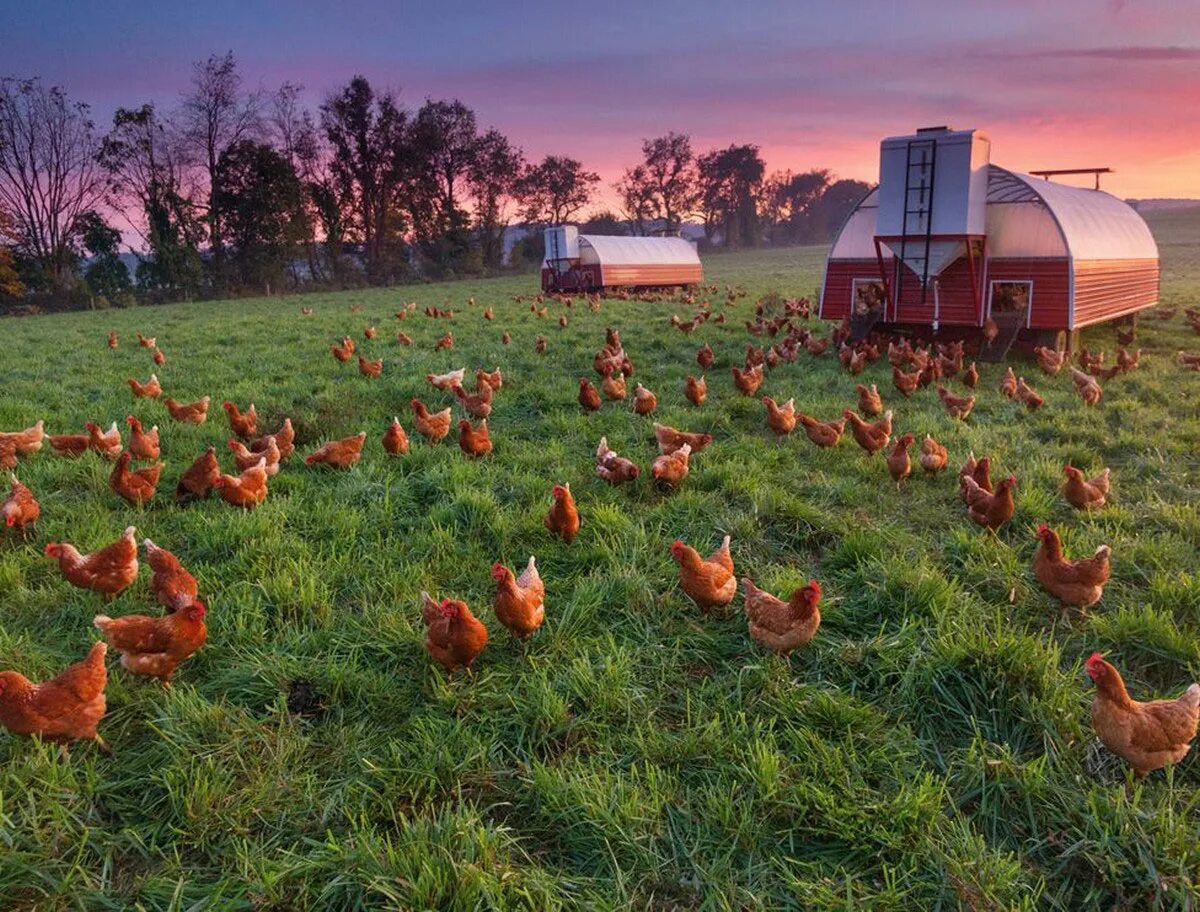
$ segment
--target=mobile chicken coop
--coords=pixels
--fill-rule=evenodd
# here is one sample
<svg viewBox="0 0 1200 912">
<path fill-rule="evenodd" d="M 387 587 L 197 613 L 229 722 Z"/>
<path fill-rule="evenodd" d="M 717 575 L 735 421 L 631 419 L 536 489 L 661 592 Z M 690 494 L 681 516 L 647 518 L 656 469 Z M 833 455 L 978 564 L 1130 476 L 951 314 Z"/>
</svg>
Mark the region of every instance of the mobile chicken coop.
<svg viewBox="0 0 1200 912">
<path fill-rule="evenodd" d="M 618 287 L 658 287 L 694 285 L 704 280 L 701 264 L 695 245 L 682 237 L 633 237 L 580 235 L 574 226 L 558 226 L 545 229 L 545 256 L 541 271 L 541 288 L 548 292 L 589 292 Z"/>
<path fill-rule="evenodd" d="M 1105 192 L 1059 184 L 990 164 L 990 141 L 982 131 L 936 127 L 881 141 L 879 184 L 854 208 L 830 250 L 821 294 L 820 315 L 828 320 L 850 318 L 854 334 L 861 337 L 878 323 L 899 330 L 963 333 L 992 320 L 998 333 L 987 349 L 1001 358 L 1017 338 L 1063 348 L 1072 332 L 1086 326 L 1133 315 L 1158 303 L 1159 265 L 1157 246 L 1145 222 L 1131 206 Z"/>
</svg>

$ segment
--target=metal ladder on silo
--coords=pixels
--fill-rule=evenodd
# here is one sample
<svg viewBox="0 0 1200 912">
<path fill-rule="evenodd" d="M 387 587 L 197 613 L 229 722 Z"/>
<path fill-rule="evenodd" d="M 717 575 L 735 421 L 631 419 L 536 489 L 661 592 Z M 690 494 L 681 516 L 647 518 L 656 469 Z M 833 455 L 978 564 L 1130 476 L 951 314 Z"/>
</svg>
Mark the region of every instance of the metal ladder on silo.
<svg viewBox="0 0 1200 912">
<path fill-rule="evenodd" d="M 929 278 L 929 264 L 932 238 L 933 190 L 936 167 L 937 141 L 932 139 L 912 140 L 907 144 L 905 178 L 904 215 L 895 288 L 895 310 L 899 314 L 903 290 L 903 266 L 910 264 L 909 249 L 910 241 L 923 246 L 922 254 L 919 258 L 921 287 L 921 305 L 926 303 Z"/>
</svg>

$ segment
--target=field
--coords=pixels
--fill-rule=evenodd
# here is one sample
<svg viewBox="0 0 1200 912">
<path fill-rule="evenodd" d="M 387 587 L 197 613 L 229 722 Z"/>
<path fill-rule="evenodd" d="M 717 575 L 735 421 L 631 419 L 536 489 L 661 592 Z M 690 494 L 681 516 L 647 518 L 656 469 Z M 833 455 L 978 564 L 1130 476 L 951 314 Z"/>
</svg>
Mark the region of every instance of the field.
<svg viewBox="0 0 1200 912">
<path fill-rule="evenodd" d="M 738 395 L 728 375 L 750 339 L 742 325 L 761 294 L 812 295 L 825 251 L 815 248 L 709 257 L 707 279 L 747 289 L 723 326 L 710 321 L 688 337 L 667 325 L 681 305 L 606 301 L 599 312 L 553 305 L 544 320 L 511 298 L 534 287 L 530 277 L 294 298 L 193 304 L 3 321 L 1 428 L 14 431 L 44 417 L 55 434 L 136 414 L 162 428 L 166 470 L 158 499 L 136 510 L 107 490 L 108 465 L 93 454 L 68 462 L 45 451 L 19 466 L 44 508 L 36 536 L 0 538 L 0 665 L 41 679 L 86 653 L 95 613 L 153 612 L 147 572 L 111 605 L 66 583 L 41 551 L 47 539 L 94 549 L 129 525 L 180 555 L 208 596 L 210 641 L 165 690 L 110 663 L 109 712 L 101 727 L 114 756 L 80 744 L 63 760 L 54 746 L 0 734 L 0 909 L 90 909 L 1184 909 L 1198 905 L 1200 765 L 1195 756 L 1140 783 L 1092 746 L 1083 659 L 1100 648 L 1123 670 L 1134 696 L 1174 695 L 1200 674 L 1200 376 L 1176 368 L 1174 352 L 1200 343 L 1182 321 L 1142 323 L 1142 370 L 1113 380 L 1096 410 L 1085 410 L 1068 382 L 1022 366 L 1048 405 L 1030 414 L 996 392 L 1002 368 L 983 366 L 979 404 L 966 424 L 951 422 L 931 391 L 901 400 L 885 360 L 867 367 L 902 431 L 931 433 L 949 447 L 954 471 L 971 450 L 1019 478 L 1016 518 L 993 537 L 966 520 L 953 472 L 897 485 L 847 437 L 836 450 L 818 450 L 800 433 L 779 443 L 765 430 L 761 402 Z M 705 617 L 679 589 L 667 546 L 679 537 L 707 553 L 728 532 L 738 573 L 779 594 L 815 576 L 825 589 L 819 636 L 787 662 L 750 642 L 740 609 Z M 608 487 L 592 474 L 598 437 L 645 466 L 656 451 L 649 421 L 614 403 L 586 416 L 574 398 L 609 325 L 619 327 L 640 381 L 659 394 L 658 421 L 715 435 L 678 492 Z M 179 473 L 210 443 L 230 470 L 221 399 L 257 403 L 262 428 L 292 416 L 299 449 L 258 510 L 243 514 L 216 500 L 181 508 L 169 497 Z M 490 422 L 496 453 L 470 462 L 450 439 L 432 448 L 414 434 L 407 404 L 413 394 L 440 403 L 423 374 L 460 366 L 503 369 L 505 381 Z M 1065 618 L 1029 570 L 1039 522 L 1060 528 L 1069 555 L 1113 545 L 1114 578 L 1090 616 Z M 472 677 L 443 675 L 422 650 L 420 590 L 465 598 L 493 633 Z M 493 618 L 490 563 L 522 564 L 535 553 L 547 586 L 547 623 L 524 649 Z M 778 367 L 761 391 L 825 418 L 854 403 L 853 382 L 829 354 Z M 1200 291 L 1195 214 L 1161 219 L 1165 304 L 1196 304 Z M 172 424 L 161 405 L 132 400 L 124 381 L 153 369 L 134 332 L 155 336 L 168 361 L 157 371 L 168 396 L 215 399 L 207 425 Z M 1058 493 L 1063 462 L 1114 469 L 1114 504 L 1094 515 L 1076 514 Z M 542 528 L 552 483 L 570 481 L 584 520 L 579 538 L 568 548 Z M 363 462 L 347 473 L 305 467 L 298 457 L 319 442 L 366 430 Z M 335 362 L 327 348 L 345 332 L 387 363 L 379 381 Z M 698 345 L 716 349 L 707 405 L 696 410 L 681 395 Z M 377 439 L 396 414 L 414 442 L 407 458 L 386 458 Z M 1113 352 L 1112 328 L 1098 328 L 1084 343 Z M 452 321 L 422 317 L 426 305 L 457 309 Z M 454 351 L 433 354 L 433 340 L 452 328 Z M 419 311 L 401 324 L 392 313 L 411 299 Z"/>
</svg>

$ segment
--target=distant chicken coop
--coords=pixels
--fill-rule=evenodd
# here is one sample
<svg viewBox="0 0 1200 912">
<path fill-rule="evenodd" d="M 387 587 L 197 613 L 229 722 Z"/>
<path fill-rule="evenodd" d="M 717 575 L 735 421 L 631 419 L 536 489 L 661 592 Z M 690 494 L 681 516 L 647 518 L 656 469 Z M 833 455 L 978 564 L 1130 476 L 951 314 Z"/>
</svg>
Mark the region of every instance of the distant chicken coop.
<svg viewBox="0 0 1200 912">
<path fill-rule="evenodd" d="M 558 226 L 545 229 L 545 256 L 541 271 L 541 288 L 548 292 L 590 292 L 619 287 L 645 288 L 694 285 L 703 281 L 702 267 L 695 245 L 682 237 L 633 237 L 580 235 L 574 226 Z"/>
<path fill-rule="evenodd" d="M 984 353 L 1002 357 L 1017 339 L 1062 348 L 1076 329 L 1131 315 L 1158 304 L 1159 262 L 1157 246 L 1146 223 L 1131 206 L 1105 192 L 1096 189 L 1067 186 L 990 164 L 990 143 L 983 131 L 936 127 L 881 141 L 880 184 L 859 203 L 840 231 L 828 256 L 819 312 L 824 319 L 851 319 L 852 333 L 860 338 L 880 323 L 891 329 L 959 333 L 987 324 L 995 337 Z"/>
</svg>

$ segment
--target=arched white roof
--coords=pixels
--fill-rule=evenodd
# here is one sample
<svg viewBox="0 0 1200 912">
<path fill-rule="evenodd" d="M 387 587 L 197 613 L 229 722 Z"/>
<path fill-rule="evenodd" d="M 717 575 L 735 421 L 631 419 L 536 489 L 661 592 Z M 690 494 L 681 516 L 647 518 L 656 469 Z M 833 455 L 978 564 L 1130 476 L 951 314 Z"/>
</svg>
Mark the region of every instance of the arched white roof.
<svg viewBox="0 0 1200 912">
<path fill-rule="evenodd" d="M 609 266 L 625 265 L 696 264 L 700 262 L 696 249 L 688 240 L 677 237 L 631 237 L 579 235 L 580 262 L 585 265 L 598 264 Z"/>
<path fill-rule="evenodd" d="M 1123 201 L 1103 191 L 1069 186 L 993 166 L 993 181 L 989 186 L 989 202 L 993 202 L 992 185 L 996 180 L 1010 179 L 1024 184 L 1047 207 L 1057 224 L 1069 255 L 1078 260 L 1143 259 L 1158 259 L 1157 245 L 1146 223 L 1136 211 Z"/>
<path fill-rule="evenodd" d="M 1132 206 L 1105 192 L 1059 184 L 991 165 L 986 214 L 987 250 L 989 257 L 1070 257 L 1077 260 L 1158 259 L 1158 248 L 1146 223 Z M 874 259 L 878 204 L 878 189 L 869 192 L 848 218 L 831 249 L 830 259 Z"/>
</svg>

